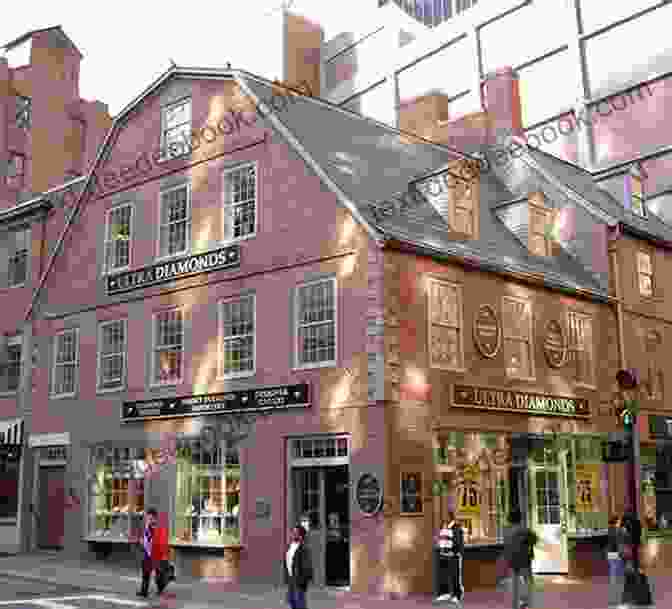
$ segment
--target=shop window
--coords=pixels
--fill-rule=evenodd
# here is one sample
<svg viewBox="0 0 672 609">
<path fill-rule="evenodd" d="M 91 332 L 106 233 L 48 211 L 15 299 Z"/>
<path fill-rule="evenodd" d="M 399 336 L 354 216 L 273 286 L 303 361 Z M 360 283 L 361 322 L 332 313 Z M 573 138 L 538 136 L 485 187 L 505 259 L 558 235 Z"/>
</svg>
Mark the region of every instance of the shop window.
<svg viewBox="0 0 672 609">
<path fill-rule="evenodd" d="M 177 449 L 177 479 L 176 508 L 174 518 L 174 533 L 176 543 L 202 545 L 240 545 L 240 465 L 238 448 L 221 442 L 209 442 L 199 439 L 186 441 Z"/>
<path fill-rule="evenodd" d="M 178 309 L 159 313 L 154 316 L 154 333 L 153 366 L 152 380 L 154 385 L 178 384 L 182 381 L 183 373 L 183 344 L 184 334 L 182 310 Z"/>
<path fill-rule="evenodd" d="M 14 153 L 10 153 L 7 175 L 7 187 L 18 190 L 24 188 L 25 166 L 26 160 L 24 154 Z"/>
<path fill-rule="evenodd" d="M 77 383 L 77 376 L 79 363 L 78 334 L 78 329 L 69 329 L 56 335 L 54 345 L 54 364 L 52 376 L 52 397 L 71 397 L 75 395 Z"/>
<path fill-rule="evenodd" d="M 423 514 L 423 497 L 422 474 L 419 472 L 402 472 L 401 477 L 401 514 Z"/>
<path fill-rule="evenodd" d="M 11 231 L 8 235 L 7 249 L 8 255 L 8 261 L 7 284 L 10 287 L 16 287 L 23 286 L 26 282 L 28 275 L 28 258 L 30 239 L 30 232 L 28 228 Z"/>
<path fill-rule="evenodd" d="M 503 315 L 504 348 L 506 372 L 507 376 L 531 381 L 535 377 L 532 343 L 532 308 L 530 302 L 510 297 L 504 297 L 502 303 Z"/>
<path fill-rule="evenodd" d="M 125 381 L 126 341 L 126 320 L 116 320 L 101 323 L 99 329 L 98 364 L 98 390 L 118 389 L 124 386 Z"/>
<path fill-rule="evenodd" d="M 431 279 L 429 282 L 428 317 L 430 321 L 429 329 L 430 363 L 431 367 L 449 370 L 464 370 L 463 338 L 462 333 L 463 322 L 462 301 L 462 287 L 456 284 Z"/>
<path fill-rule="evenodd" d="M 630 200 L 625 204 L 629 206 L 631 211 L 635 214 L 641 217 L 646 217 L 646 208 L 642 176 L 633 170 L 625 179 L 629 180 L 630 192 Z"/>
<path fill-rule="evenodd" d="M 161 115 L 162 128 L 161 141 L 161 149 L 163 150 L 165 158 L 179 157 L 189 151 L 191 124 L 191 100 L 187 99 L 162 108 Z"/>
<path fill-rule="evenodd" d="M 652 254 L 648 251 L 637 251 L 637 267 L 639 291 L 640 295 L 646 297 L 652 297 L 654 292 Z"/>
<path fill-rule="evenodd" d="M 19 469 L 20 460 L 15 458 L 11 458 L 3 453 L 0 457 L 0 519 L 16 519 L 18 512 Z"/>
<path fill-rule="evenodd" d="M 112 448 L 98 445 L 91 450 L 91 468 L 89 478 L 89 503 L 88 537 L 96 539 L 125 539 L 131 541 L 139 539 L 143 524 L 145 489 L 145 474 L 147 467 L 144 450 L 136 448 Z"/>
<path fill-rule="evenodd" d="M 568 516 L 568 529 L 579 534 L 591 534 L 596 531 L 601 531 L 607 528 L 610 507 L 608 494 L 604 494 L 602 480 L 605 475 L 601 444 L 603 438 L 584 434 L 579 434 L 565 439 L 564 453 L 566 457 L 565 463 L 567 474 L 568 500 L 569 505 Z"/>
<path fill-rule="evenodd" d="M 17 391 L 20 385 L 21 367 L 22 336 L 8 338 L 7 350 L 5 356 L 5 361 L 0 368 L 0 393 L 13 393 Z"/>
<path fill-rule="evenodd" d="M 446 430 L 438 433 L 435 466 L 435 477 L 432 490 L 433 500 L 433 519 L 436 529 L 446 520 L 449 511 L 453 511 L 465 530 L 465 544 L 502 543 L 511 501 L 509 473 L 511 464 L 509 435 L 504 433 L 487 433 L 450 431 Z"/>
<path fill-rule="evenodd" d="M 223 177 L 224 185 L 223 189 L 224 197 L 224 236 L 227 241 L 255 236 L 257 229 L 257 173 L 255 164 L 250 164 L 226 170 Z"/>
<path fill-rule="evenodd" d="M 162 258 L 180 255 L 188 251 L 190 243 L 191 214 L 190 205 L 190 188 L 188 184 L 184 184 L 161 193 L 159 241 L 159 257 Z"/>
<path fill-rule="evenodd" d="M 296 350 L 296 365 L 301 368 L 318 366 L 335 365 L 337 344 L 336 339 L 336 279 L 327 279 L 298 287 L 296 291 Z"/>
<path fill-rule="evenodd" d="M 132 205 L 128 204 L 124 204 L 109 210 L 107 214 L 107 220 L 105 246 L 105 269 L 107 272 L 116 271 L 120 271 L 129 268 L 130 264 L 130 246 L 132 211 Z"/>
<path fill-rule="evenodd" d="M 574 375 L 574 380 L 578 385 L 590 387 L 594 387 L 594 351 L 593 328 L 592 317 L 574 311 L 570 311 L 568 315 L 569 339 L 569 364 Z"/>
<path fill-rule="evenodd" d="M 230 301 L 222 302 L 220 306 L 221 323 L 221 362 L 220 377 L 227 378 L 250 376 L 255 373 L 255 299 L 253 295 L 244 298 Z"/>
<path fill-rule="evenodd" d="M 26 131 L 31 128 L 32 120 L 32 102 L 31 98 L 24 96 L 16 96 L 16 118 L 15 123 L 17 127 Z"/>
</svg>

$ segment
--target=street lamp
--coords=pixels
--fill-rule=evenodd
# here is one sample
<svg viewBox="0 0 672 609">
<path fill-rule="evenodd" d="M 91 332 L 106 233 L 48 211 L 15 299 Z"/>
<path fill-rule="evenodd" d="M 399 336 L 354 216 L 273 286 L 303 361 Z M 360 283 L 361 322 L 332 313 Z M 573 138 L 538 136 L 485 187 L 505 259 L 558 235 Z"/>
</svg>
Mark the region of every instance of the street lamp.
<svg viewBox="0 0 672 609">
<path fill-rule="evenodd" d="M 639 521 L 638 512 L 639 494 L 637 486 L 637 473 L 639 466 L 639 441 L 637 429 L 637 416 L 639 409 L 639 401 L 634 397 L 630 397 L 630 392 L 636 391 L 639 386 L 639 375 L 637 369 L 621 369 L 616 375 L 616 379 L 623 397 L 622 404 L 616 407 L 616 413 L 625 433 L 626 450 L 629 474 L 629 485 L 630 507 L 635 519 Z"/>
</svg>

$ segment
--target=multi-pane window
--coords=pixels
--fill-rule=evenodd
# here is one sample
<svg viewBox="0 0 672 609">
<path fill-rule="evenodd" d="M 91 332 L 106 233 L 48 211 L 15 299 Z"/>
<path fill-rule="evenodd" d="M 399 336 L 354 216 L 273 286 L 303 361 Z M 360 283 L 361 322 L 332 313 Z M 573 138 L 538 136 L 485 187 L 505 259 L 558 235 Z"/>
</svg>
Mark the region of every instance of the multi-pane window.
<svg viewBox="0 0 672 609">
<path fill-rule="evenodd" d="M 161 213 L 159 244 L 159 257 L 166 257 L 185 253 L 189 247 L 189 236 L 191 223 L 190 214 L 190 188 L 186 184 L 161 193 Z"/>
<path fill-rule="evenodd" d="M 649 297 L 653 295 L 654 284 L 653 283 L 653 268 L 651 252 L 637 251 L 637 266 L 639 290 L 640 295 Z"/>
<path fill-rule="evenodd" d="M 296 291 L 297 330 L 297 366 L 302 367 L 323 364 L 335 364 L 336 360 L 336 283 L 335 279 L 328 279 L 298 287 Z"/>
<path fill-rule="evenodd" d="M 125 204 L 109 210 L 107 216 L 105 244 L 105 268 L 107 272 L 122 270 L 128 268 L 130 264 L 130 242 L 131 230 L 132 208 L 131 204 Z"/>
<path fill-rule="evenodd" d="M 54 352 L 54 360 L 52 394 L 54 396 L 69 396 L 75 394 L 78 368 L 78 333 L 76 329 L 70 329 L 60 333 L 55 337 Z"/>
<path fill-rule="evenodd" d="M 453 370 L 461 370 L 464 366 L 463 346 L 461 333 L 462 325 L 462 293 L 460 285 L 430 279 L 429 286 L 429 328 L 430 362 L 431 367 Z"/>
<path fill-rule="evenodd" d="M 15 153 L 10 153 L 7 171 L 7 186 L 13 189 L 20 189 L 24 187 L 25 163 L 25 157 L 23 154 Z"/>
<path fill-rule="evenodd" d="M 174 525 L 175 543 L 180 544 L 234 545 L 240 543 L 240 467 L 239 452 L 236 446 L 217 441 L 209 443 L 202 439 L 185 440 L 180 443 L 177 452 L 177 481 L 176 504 Z"/>
<path fill-rule="evenodd" d="M 99 328 L 98 375 L 98 389 L 101 390 L 118 388 L 124 386 L 126 351 L 126 323 L 123 319 L 101 323 Z"/>
<path fill-rule="evenodd" d="M 642 217 L 646 217 L 645 199 L 644 195 L 643 182 L 641 176 L 632 172 L 629 176 L 630 182 L 630 208 L 632 212 Z"/>
<path fill-rule="evenodd" d="M 568 315 L 569 337 L 569 361 L 572 366 L 575 380 L 578 384 L 590 386 L 594 386 L 594 371 L 593 338 L 592 319 L 590 316 L 571 311 Z"/>
<path fill-rule="evenodd" d="M 474 188 L 470 183 L 465 186 L 459 182 L 459 186 L 455 191 L 457 196 L 455 197 L 454 204 L 451 209 L 452 212 L 451 225 L 455 231 L 473 237 L 474 235 Z M 462 186 L 464 186 L 464 190 L 462 190 Z"/>
<path fill-rule="evenodd" d="M 191 119 L 191 100 L 183 100 L 183 101 L 173 104 L 162 109 L 162 147 L 165 157 L 169 158 L 182 155 L 188 150 L 190 141 Z"/>
<path fill-rule="evenodd" d="M 157 313 L 154 318 L 153 380 L 153 384 L 157 385 L 166 384 L 176 384 L 182 381 L 183 367 L 183 341 L 184 337 L 183 320 L 183 311 L 178 309 Z"/>
<path fill-rule="evenodd" d="M 0 392 L 15 392 L 19 389 L 21 369 L 21 355 L 22 347 L 21 336 L 8 339 L 7 349 L 5 356 L 5 360 L 0 370 Z"/>
<path fill-rule="evenodd" d="M 534 379 L 534 365 L 532 345 L 532 310 L 530 302 L 511 297 L 504 297 L 502 302 L 503 316 L 504 350 L 506 373 L 510 378 Z"/>
<path fill-rule="evenodd" d="M 530 204 L 529 207 L 529 250 L 533 255 L 540 256 L 549 256 L 552 252 L 551 247 L 552 243 L 550 238 L 551 234 L 552 220 L 552 210 L 543 208 Z"/>
<path fill-rule="evenodd" d="M 16 116 L 15 123 L 17 127 L 27 130 L 30 129 L 32 120 L 32 107 L 31 98 L 23 96 L 16 96 Z"/>
<path fill-rule="evenodd" d="M 226 240 L 252 236 L 256 233 L 257 198 L 256 175 L 256 166 L 252 164 L 225 171 L 223 176 L 224 184 L 224 231 Z"/>
<path fill-rule="evenodd" d="M 29 229 L 23 229 L 14 231 L 9 234 L 8 253 L 8 284 L 10 287 L 22 285 L 26 282 L 27 276 L 28 259 L 29 237 Z"/>
<path fill-rule="evenodd" d="M 221 302 L 221 363 L 220 376 L 226 377 L 247 376 L 255 373 L 255 299 L 252 295 L 236 300 Z"/>
</svg>

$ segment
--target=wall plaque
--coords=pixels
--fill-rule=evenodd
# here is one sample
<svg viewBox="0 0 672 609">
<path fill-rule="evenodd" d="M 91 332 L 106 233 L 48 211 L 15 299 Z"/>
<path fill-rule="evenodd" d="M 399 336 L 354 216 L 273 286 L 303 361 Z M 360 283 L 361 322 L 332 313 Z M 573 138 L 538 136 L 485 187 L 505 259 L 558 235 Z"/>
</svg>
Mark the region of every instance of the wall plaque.
<svg viewBox="0 0 672 609">
<path fill-rule="evenodd" d="M 240 265 L 240 246 L 236 244 L 213 251 L 181 258 L 131 271 L 111 275 L 106 278 L 107 295 L 111 295 L 166 282 L 202 273 L 236 267 Z"/>
<path fill-rule="evenodd" d="M 544 353 L 549 366 L 556 368 L 562 367 L 566 363 L 567 349 L 567 337 L 561 324 L 556 320 L 552 320 L 547 323 L 546 328 L 543 346 Z"/>
<path fill-rule="evenodd" d="M 514 412 L 525 412 L 531 414 L 576 417 L 590 417 L 590 412 L 588 400 L 581 398 L 577 398 L 558 396 L 550 396 L 510 390 L 505 389 L 501 390 L 461 385 L 453 385 L 453 406 Z"/>
<path fill-rule="evenodd" d="M 494 308 L 489 305 L 481 305 L 474 319 L 473 331 L 475 344 L 482 356 L 488 358 L 494 358 L 499 351 L 501 340 L 501 326 L 499 318 Z"/>
<path fill-rule="evenodd" d="M 364 473 L 359 478 L 356 487 L 356 500 L 360 510 L 366 515 L 369 516 L 376 514 L 381 508 L 383 498 L 382 487 L 376 476 L 371 473 Z"/>
<path fill-rule="evenodd" d="M 305 408 L 309 406 L 309 384 L 302 384 L 233 391 L 201 395 L 197 395 L 130 402 L 123 402 L 121 416 L 122 422 L 141 420 L 173 418 L 179 417 L 282 410 L 293 408 Z"/>
</svg>

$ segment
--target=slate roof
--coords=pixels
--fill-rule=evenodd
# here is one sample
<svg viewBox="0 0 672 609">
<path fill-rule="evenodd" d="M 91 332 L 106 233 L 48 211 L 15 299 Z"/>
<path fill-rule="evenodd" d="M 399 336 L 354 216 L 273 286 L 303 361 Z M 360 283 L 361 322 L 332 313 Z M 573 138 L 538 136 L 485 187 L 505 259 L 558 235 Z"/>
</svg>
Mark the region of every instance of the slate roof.
<svg viewBox="0 0 672 609">
<path fill-rule="evenodd" d="M 83 58 L 82 54 L 74 43 L 63 30 L 61 25 L 58 25 L 45 28 L 35 29 L 25 33 L 22 35 L 0 47 L 3 51 L 9 51 L 31 38 L 36 34 L 58 29 L 60 33 L 77 52 Z"/>
</svg>

